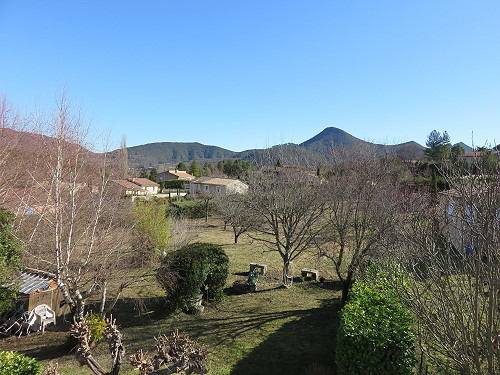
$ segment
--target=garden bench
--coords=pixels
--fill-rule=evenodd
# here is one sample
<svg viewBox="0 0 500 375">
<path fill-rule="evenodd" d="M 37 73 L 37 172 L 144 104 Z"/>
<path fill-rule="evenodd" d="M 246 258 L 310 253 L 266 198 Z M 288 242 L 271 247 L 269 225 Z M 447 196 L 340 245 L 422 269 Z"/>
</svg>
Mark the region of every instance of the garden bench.
<svg viewBox="0 0 500 375">
<path fill-rule="evenodd" d="M 260 270 L 259 274 L 264 275 L 267 271 L 267 265 L 265 264 L 254 263 L 250 263 L 250 271 L 248 272 L 252 272 L 257 268 Z"/>
<path fill-rule="evenodd" d="M 304 269 L 301 269 L 301 274 L 303 278 L 307 278 L 307 277 L 311 276 L 313 280 L 317 281 L 319 273 L 317 269 L 306 268 L 302 268 Z"/>
</svg>

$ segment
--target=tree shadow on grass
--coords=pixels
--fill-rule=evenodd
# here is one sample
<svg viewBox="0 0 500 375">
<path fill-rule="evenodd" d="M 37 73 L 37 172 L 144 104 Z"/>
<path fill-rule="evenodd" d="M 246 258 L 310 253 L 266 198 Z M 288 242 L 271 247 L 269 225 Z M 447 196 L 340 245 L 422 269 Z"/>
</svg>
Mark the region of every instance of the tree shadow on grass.
<svg viewBox="0 0 500 375">
<path fill-rule="evenodd" d="M 271 291 L 284 288 L 282 285 L 277 286 L 264 289 L 263 288 L 259 288 L 259 284 L 258 283 L 257 288 L 254 292 L 248 291 L 238 291 L 233 287 L 225 287 L 223 291 L 226 296 L 236 295 L 247 294 L 258 293 L 271 292 Z"/>
<path fill-rule="evenodd" d="M 337 330 L 341 305 L 339 300 L 324 301 L 321 307 L 309 310 L 298 312 L 299 319 L 285 323 L 279 330 L 270 336 L 235 365 L 231 371 L 231 375 L 262 374 L 295 374 L 299 375 L 305 374 L 307 369 L 313 364 L 326 368 L 333 369 L 334 364 Z"/>
<path fill-rule="evenodd" d="M 44 346 L 36 348 L 23 350 L 19 351 L 19 353 L 26 355 L 40 361 L 45 360 L 51 360 L 60 358 L 62 355 L 66 355 L 72 353 L 76 350 L 76 342 L 72 344 L 68 334 L 67 340 L 63 343 L 59 345 Z"/>
<path fill-rule="evenodd" d="M 136 298 L 120 298 L 116 303 L 111 312 L 112 317 L 119 323 L 120 327 L 128 327 L 143 326 L 156 321 L 163 319 L 173 312 L 169 306 L 165 297 L 140 297 Z M 93 312 L 98 311 L 97 305 L 89 304 L 86 311 L 89 312 Z"/>
</svg>

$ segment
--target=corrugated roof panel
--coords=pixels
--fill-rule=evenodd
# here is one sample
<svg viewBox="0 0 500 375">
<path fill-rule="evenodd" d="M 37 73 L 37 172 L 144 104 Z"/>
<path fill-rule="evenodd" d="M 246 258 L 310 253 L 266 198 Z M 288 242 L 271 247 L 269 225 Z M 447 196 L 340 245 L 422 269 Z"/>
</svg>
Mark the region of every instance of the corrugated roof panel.
<svg viewBox="0 0 500 375">
<path fill-rule="evenodd" d="M 19 292 L 23 294 L 29 294 L 49 283 L 52 279 L 52 278 L 33 273 L 22 271 L 20 277 Z"/>
</svg>

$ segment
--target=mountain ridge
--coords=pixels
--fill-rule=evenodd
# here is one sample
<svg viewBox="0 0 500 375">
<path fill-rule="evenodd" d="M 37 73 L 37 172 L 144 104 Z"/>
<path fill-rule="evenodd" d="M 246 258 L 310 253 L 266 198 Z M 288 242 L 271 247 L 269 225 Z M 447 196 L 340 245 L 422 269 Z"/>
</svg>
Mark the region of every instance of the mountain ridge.
<svg viewBox="0 0 500 375">
<path fill-rule="evenodd" d="M 206 145 L 199 142 L 155 142 L 126 148 L 129 156 L 129 166 L 133 168 L 145 168 L 156 167 L 169 168 L 181 162 L 190 162 L 195 158 L 199 163 L 212 162 L 229 159 L 239 159 L 251 161 L 257 164 L 272 164 L 278 161 L 289 164 L 297 164 L 318 165 L 327 162 L 332 153 L 333 147 L 352 147 L 356 145 L 373 147 L 382 155 L 393 155 L 405 159 L 422 159 L 425 147 L 414 141 L 410 141 L 393 145 L 385 145 L 365 141 L 356 137 L 341 129 L 334 127 L 327 127 L 319 133 L 299 144 L 291 143 L 276 145 L 268 148 L 243 150 L 239 152 L 213 145 Z M 43 144 L 50 145 L 51 137 L 37 135 L 33 133 L 5 128 L 0 135 L 0 146 L 17 149 L 21 152 L 42 152 Z M 462 142 L 457 142 L 469 152 L 472 148 Z M 118 155 L 118 149 L 112 153 Z"/>
<path fill-rule="evenodd" d="M 212 162 L 227 159 L 237 158 L 257 162 L 272 162 L 278 159 L 290 159 L 302 163 L 320 163 L 325 161 L 333 146 L 350 147 L 357 145 L 368 145 L 376 147 L 381 153 L 390 154 L 407 159 L 417 159 L 421 157 L 425 148 L 416 142 L 411 141 L 393 145 L 385 145 L 368 142 L 360 139 L 339 128 L 333 127 L 327 127 L 318 134 L 299 144 L 290 143 L 282 145 L 277 145 L 264 149 L 253 149 L 237 152 L 217 146 L 207 145 L 197 142 L 156 142 L 127 148 L 129 157 L 129 163 L 131 167 L 154 167 L 165 164 L 177 164 L 181 162 L 189 162 L 195 159 L 200 162 Z"/>
</svg>

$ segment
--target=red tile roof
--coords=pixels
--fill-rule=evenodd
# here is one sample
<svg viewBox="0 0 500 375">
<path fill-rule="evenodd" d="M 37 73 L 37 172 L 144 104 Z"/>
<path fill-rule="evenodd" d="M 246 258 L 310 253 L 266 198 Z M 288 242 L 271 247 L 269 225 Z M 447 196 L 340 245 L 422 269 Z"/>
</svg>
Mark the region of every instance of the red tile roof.
<svg viewBox="0 0 500 375">
<path fill-rule="evenodd" d="M 143 187 L 136 184 L 128 180 L 122 179 L 120 180 L 113 180 L 111 181 L 127 189 L 134 190 L 144 190 Z"/>
<path fill-rule="evenodd" d="M 194 179 L 196 177 L 190 174 L 185 171 L 173 170 L 172 170 L 167 171 L 171 174 L 176 176 L 180 178 L 190 179 Z"/>
<path fill-rule="evenodd" d="M 150 180 L 146 178 L 131 178 L 127 180 L 140 186 L 148 187 L 153 186 L 159 186 L 159 184 Z"/>
</svg>

